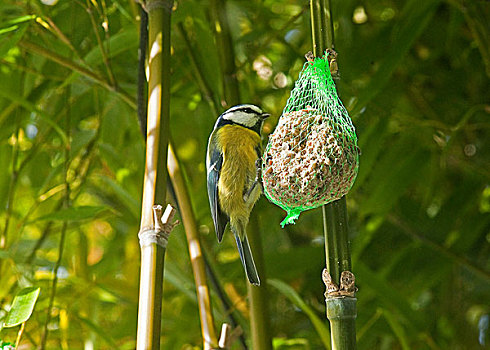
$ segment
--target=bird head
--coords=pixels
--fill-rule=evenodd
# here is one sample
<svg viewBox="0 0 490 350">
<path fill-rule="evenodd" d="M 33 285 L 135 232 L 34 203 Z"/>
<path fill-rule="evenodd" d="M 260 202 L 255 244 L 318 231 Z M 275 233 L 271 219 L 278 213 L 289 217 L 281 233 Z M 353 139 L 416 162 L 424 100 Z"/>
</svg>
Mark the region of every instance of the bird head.
<svg viewBox="0 0 490 350">
<path fill-rule="evenodd" d="M 250 104 L 244 104 L 240 105 L 234 106 L 225 111 L 218 119 L 218 123 L 229 124 L 235 124 L 257 131 L 259 134 L 263 121 L 271 114 L 264 113 L 260 107 Z"/>
</svg>

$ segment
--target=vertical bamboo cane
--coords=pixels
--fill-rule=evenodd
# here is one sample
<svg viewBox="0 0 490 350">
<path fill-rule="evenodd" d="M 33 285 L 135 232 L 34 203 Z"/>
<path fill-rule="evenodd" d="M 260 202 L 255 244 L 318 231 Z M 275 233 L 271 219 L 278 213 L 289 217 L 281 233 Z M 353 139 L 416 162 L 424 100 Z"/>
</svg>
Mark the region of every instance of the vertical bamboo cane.
<svg viewBox="0 0 490 350">
<path fill-rule="evenodd" d="M 265 264 L 263 254 L 262 243 L 260 235 L 260 227 L 258 221 L 258 215 L 252 214 L 249 227 L 248 235 L 249 241 L 259 275 L 263 281 L 260 286 L 255 286 L 248 283 L 247 286 L 250 303 L 251 317 L 251 325 L 252 349 L 266 350 L 272 350 L 272 340 L 270 322 L 268 301 L 266 285 L 266 277 Z"/>
<path fill-rule="evenodd" d="M 326 269 L 330 275 L 334 286 L 342 288 L 341 277 L 342 272 L 351 270 L 351 263 L 348 236 L 348 224 L 345 196 L 338 200 L 322 207 L 325 242 L 326 262 Z M 356 299 L 351 291 L 350 296 L 344 295 L 326 295 L 327 316 L 331 326 L 331 332 L 332 350 L 351 350 L 356 349 L 356 342 L 355 319 L 357 314 L 356 307 Z M 314 53 L 316 57 L 321 57 L 326 49 L 334 49 L 334 36 L 331 6 L 331 0 L 310 0 L 311 11 L 312 35 Z"/>
<path fill-rule="evenodd" d="M 169 126 L 170 74 L 170 23 L 173 0 L 147 0 L 146 5 L 149 22 L 149 88 L 146 159 L 142 206 L 142 214 L 140 232 L 154 229 L 153 214 L 153 205 L 164 200 L 166 192 L 166 172 Z M 145 243 L 140 240 L 141 246 L 141 262 L 137 341 L 137 350 L 160 349 L 161 308 L 163 283 L 163 272 L 165 248 L 155 243 Z"/>
<path fill-rule="evenodd" d="M 227 17 L 226 16 L 226 0 L 211 0 L 211 9 L 210 13 L 212 22 L 213 22 L 217 46 L 223 78 L 223 86 L 224 100 L 220 101 L 223 107 L 229 107 L 239 103 L 240 99 L 238 82 L 236 76 L 236 72 L 235 57 L 231 35 Z"/>
<path fill-rule="evenodd" d="M 173 184 L 186 234 L 191 262 L 195 280 L 203 340 L 203 346 L 204 350 L 209 350 L 218 347 L 218 340 L 216 334 L 211 305 L 210 293 L 207 282 L 204 258 L 201 249 L 199 234 L 197 230 L 197 224 L 181 170 L 179 162 L 171 145 L 169 149 L 168 170 L 170 178 Z"/>
<path fill-rule="evenodd" d="M 218 344 L 211 305 L 210 293 L 207 282 L 206 269 L 206 261 L 203 253 L 199 235 L 197 229 L 197 224 L 191 202 L 181 169 L 180 163 L 175 153 L 171 141 L 168 150 L 168 161 L 167 165 L 170 183 L 169 189 L 172 188 L 169 192 L 174 195 L 173 199 L 179 208 L 181 213 L 181 217 L 184 224 L 195 281 L 201 322 L 201 331 L 203 339 L 203 348 L 206 350 L 216 348 Z M 146 47 L 148 39 L 148 17 L 145 10 L 141 8 L 139 60 L 138 75 L 138 94 L 137 98 L 138 114 L 138 118 L 142 127 L 143 135 L 146 135 L 146 122 L 147 118 L 146 105 L 142 103 L 146 88 L 145 65 Z M 190 47 L 190 43 L 181 23 L 179 23 L 178 28 L 185 40 L 191 54 L 192 61 L 197 60 L 192 49 Z M 214 99 L 210 98 L 210 105 L 216 110 Z M 201 80 L 201 89 L 204 85 L 207 87 L 206 82 Z M 213 93 L 209 90 L 206 96 L 211 97 Z M 196 63 L 195 67 L 199 74 L 199 68 Z"/>
<path fill-rule="evenodd" d="M 184 23 L 178 23 L 177 28 L 186 45 L 191 63 L 196 73 L 196 77 L 203 99 L 207 101 L 213 114 L 218 116 L 219 112 L 218 103 L 212 90 L 199 63 L 199 55 L 196 49 L 192 44 L 183 24 Z M 235 329 L 238 324 L 230 302 L 216 276 L 212 266 L 211 266 L 207 257 L 205 247 L 201 245 L 200 248 L 206 269 L 207 276 L 211 285 L 217 294 L 228 317 L 230 329 Z M 243 349 L 246 349 L 246 342 L 242 331 L 238 336 Z M 220 338 L 218 342 L 219 346 L 222 346 L 220 342 L 223 337 L 223 327 Z M 169 169 L 170 181 L 174 182 L 172 173 Z M 182 214 L 185 228 L 186 226 L 186 221 Z M 199 240 L 194 240 L 195 243 L 199 243 Z"/>
<path fill-rule="evenodd" d="M 148 15 L 145 9 L 141 6 L 140 11 L 140 39 L 138 51 L 138 66 L 137 89 L 137 114 L 140 127 L 143 137 L 146 137 L 147 129 L 147 110 L 146 91 L 147 87 L 146 72 L 146 58 L 148 42 Z"/>
<path fill-rule="evenodd" d="M 331 273 L 333 281 L 342 288 L 342 282 L 340 277 L 342 272 L 351 270 L 351 263 L 348 236 L 346 201 L 345 196 L 340 199 L 330 204 L 323 207 L 327 225 L 326 248 L 326 255 L 327 271 Z M 356 349 L 356 337 L 355 320 L 357 315 L 356 304 L 357 299 L 353 296 L 340 295 L 336 296 L 326 295 L 327 316 L 330 322 L 331 332 L 332 350 L 352 350 Z"/>
</svg>

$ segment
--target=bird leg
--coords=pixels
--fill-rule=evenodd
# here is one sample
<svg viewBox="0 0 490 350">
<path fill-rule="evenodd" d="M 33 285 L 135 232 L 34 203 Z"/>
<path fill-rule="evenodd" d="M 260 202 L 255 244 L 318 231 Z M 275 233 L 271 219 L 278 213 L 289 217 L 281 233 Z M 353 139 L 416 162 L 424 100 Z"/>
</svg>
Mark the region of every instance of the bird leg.
<svg viewBox="0 0 490 350">
<path fill-rule="evenodd" d="M 256 187 L 256 186 L 260 184 L 261 186 L 262 168 L 262 162 L 261 158 L 258 158 L 255 163 L 256 171 L 256 176 L 249 190 L 243 195 L 244 202 L 247 202 L 251 194 Z"/>
</svg>

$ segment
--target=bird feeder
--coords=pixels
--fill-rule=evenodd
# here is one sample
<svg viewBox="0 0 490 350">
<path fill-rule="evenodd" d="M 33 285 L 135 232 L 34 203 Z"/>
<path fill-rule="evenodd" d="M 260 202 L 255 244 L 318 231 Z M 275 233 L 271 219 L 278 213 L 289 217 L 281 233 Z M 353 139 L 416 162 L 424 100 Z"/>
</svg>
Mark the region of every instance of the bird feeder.
<svg viewBox="0 0 490 350">
<path fill-rule="evenodd" d="M 306 62 L 292 91 L 274 132 L 270 135 L 262 160 L 262 180 L 266 197 L 272 202 L 284 209 L 288 213 L 281 225 L 294 223 L 302 211 L 319 207 L 341 198 L 350 190 L 358 173 L 359 151 L 355 129 L 345 107 L 339 98 L 331 75 L 328 58 L 329 52 L 324 57 L 311 59 Z"/>
</svg>

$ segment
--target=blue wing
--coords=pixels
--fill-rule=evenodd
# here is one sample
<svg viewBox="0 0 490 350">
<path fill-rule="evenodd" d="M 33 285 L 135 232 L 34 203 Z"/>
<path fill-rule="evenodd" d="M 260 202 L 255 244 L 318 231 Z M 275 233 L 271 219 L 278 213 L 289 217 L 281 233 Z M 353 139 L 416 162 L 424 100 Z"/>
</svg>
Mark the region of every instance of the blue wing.
<svg viewBox="0 0 490 350">
<path fill-rule="evenodd" d="M 229 221 L 229 217 L 224 213 L 222 211 L 219 204 L 218 182 L 223 161 L 223 155 L 217 148 L 212 150 L 208 150 L 207 171 L 207 184 L 210 207 L 217 237 L 219 242 L 221 242 L 226 226 Z"/>
</svg>

